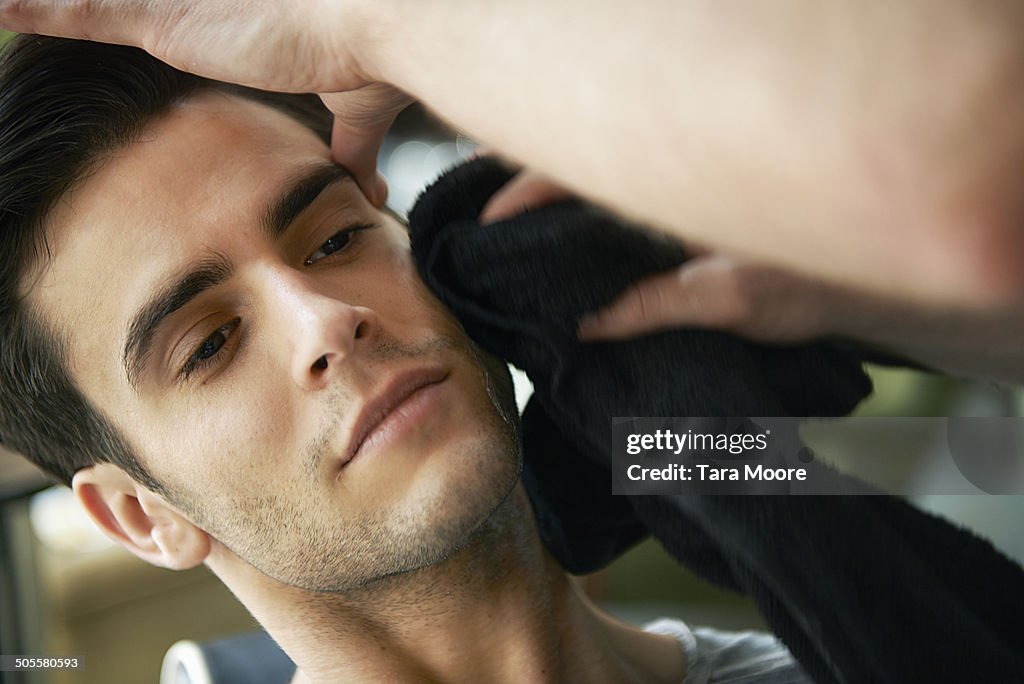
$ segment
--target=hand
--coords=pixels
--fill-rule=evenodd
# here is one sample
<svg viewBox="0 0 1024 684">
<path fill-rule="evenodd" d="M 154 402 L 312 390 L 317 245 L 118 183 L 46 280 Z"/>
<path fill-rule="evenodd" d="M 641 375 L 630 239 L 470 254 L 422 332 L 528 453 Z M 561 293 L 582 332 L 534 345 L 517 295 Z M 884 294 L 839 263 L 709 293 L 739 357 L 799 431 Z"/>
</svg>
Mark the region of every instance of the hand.
<svg viewBox="0 0 1024 684">
<path fill-rule="evenodd" d="M 518 214 L 555 202 L 572 197 L 570 192 L 539 173 L 521 170 L 516 175 L 488 200 L 481 213 L 480 218 L 481 225 L 485 225 L 513 217 Z"/>
<path fill-rule="evenodd" d="M 326 106 L 336 115 L 331 153 L 337 162 L 352 171 L 368 198 L 379 206 L 386 200 L 386 186 L 376 172 L 376 155 L 384 136 L 396 116 L 411 100 L 403 93 L 376 80 L 369 74 L 363 37 L 373 35 L 354 0 L 301 0 L 286 3 L 272 0 L 25 0 L 0 2 L 0 25 L 11 30 L 138 46 L 174 67 L 205 77 L 268 90 L 321 93 Z"/>
<path fill-rule="evenodd" d="M 637 282 L 605 309 L 581 319 L 579 326 L 580 339 L 585 340 L 622 339 L 661 329 L 679 327 L 710 328 L 728 331 L 748 338 L 771 343 L 796 343 L 829 334 L 832 330 L 834 313 L 843 307 L 839 289 L 812 278 L 721 254 L 700 253 L 689 261 L 676 269 Z"/>
<path fill-rule="evenodd" d="M 321 95 L 325 105 L 335 114 L 331 147 L 333 159 L 352 173 L 368 199 L 377 207 L 383 206 L 387 199 L 387 185 L 385 179 L 376 169 L 377 156 L 384 138 L 398 114 L 412 101 L 406 94 L 384 83 L 372 83 L 357 90 Z"/>
<path fill-rule="evenodd" d="M 692 248 L 690 252 L 696 256 L 678 269 L 640 281 L 605 309 L 580 322 L 580 338 L 586 340 L 626 338 L 659 329 L 684 326 L 723 329 L 754 339 L 777 343 L 796 342 L 827 334 L 825 312 L 838 303 L 825 300 L 829 295 L 838 296 L 838 289 L 819 281 L 782 270 Z M 537 172 L 521 171 L 488 201 L 481 213 L 480 221 L 483 226 L 573 195 Z M 490 150 L 477 156 L 491 155 Z"/>
<path fill-rule="evenodd" d="M 703 253 L 671 271 L 637 282 L 608 307 L 579 321 L 579 335 L 582 340 L 612 340 L 636 336 L 659 329 L 685 327 L 718 329 L 763 342 L 780 344 L 805 342 L 827 336 L 842 337 L 955 374 L 1024 384 L 1024 364 L 1021 360 L 1019 340 L 1024 332 L 1024 306 L 1018 304 L 981 310 L 930 305 L 864 292 L 775 268 L 713 253 Z"/>
<path fill-rule="evenodd" d="M 842 337 L 955 374 L 1024 383 L 1024 370 L 1018 344 L 1024 329 L 1024 308 L 1018 304 L 984 310 L 936 306 L 868 293 L 772 267 L 714 253 L 701 253 L 677 269 L 639 281 L 603 310 L 580 319 L 579 338 L 586 341 L 623 339 L 666 328 L 689 327 L 722 330 L 762 342 L 778 344 L 800 343 L 827 336 Z"/>
<path fill-rule="evenodd" d="M 838 290 L 822 282 L 775 268 L 691 248 L 689 253 L 697 255 L 679 268 L 638 282 L 605 309 L 580 321 L 580 338 L 586 340 L 627 338 L 659 329 L 685 326 L 723 329 L 754 339 L 775 343 L 796 342 L 827 334 L 824 312 L 829 305 L 826 293 L 838 296 Z M 483 226 L 573 195 L 537 172 L 521 171 L 488 201 L 481 213 L 480 221 Z M 489 151 L 477 155 L 491 155 Z"/>
</svg>

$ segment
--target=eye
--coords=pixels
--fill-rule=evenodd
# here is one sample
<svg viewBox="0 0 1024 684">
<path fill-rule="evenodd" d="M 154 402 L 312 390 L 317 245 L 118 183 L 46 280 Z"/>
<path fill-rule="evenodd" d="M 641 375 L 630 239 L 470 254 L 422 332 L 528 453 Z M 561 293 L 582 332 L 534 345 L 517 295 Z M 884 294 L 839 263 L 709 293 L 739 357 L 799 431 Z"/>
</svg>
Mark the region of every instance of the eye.
<svg viewBox="0 0 1024 684">
<path fill-rule="evenodd" d="M 308 266 L 312 265 L 324 258 L 344 250 L 351 244 L 357 240 L 357 234 L 361 231 L 376 227 L 376 224 L 357 224 L 346 228 L 334 234 L 326 241 L 310 256 L 303 263 Z"/>
<path fill-rule="evenodd" d="M 214 365 L 219 361 L 218 357 L 222 355 L 222 351 L 234 338 L 241 320 L 236 318 L 213 332 L 196 347 L 180 371 L 179 375 L 182 380 L 187 379 L 198 371 Z"/>
</svg>

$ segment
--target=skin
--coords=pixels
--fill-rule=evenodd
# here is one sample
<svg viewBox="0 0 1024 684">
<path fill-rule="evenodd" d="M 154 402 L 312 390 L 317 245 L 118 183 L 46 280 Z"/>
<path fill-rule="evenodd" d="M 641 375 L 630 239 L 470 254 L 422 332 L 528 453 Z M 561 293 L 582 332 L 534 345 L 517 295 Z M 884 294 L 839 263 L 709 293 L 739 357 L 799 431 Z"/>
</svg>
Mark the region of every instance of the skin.
<svg viewBox="0 0 1024 684">
<path fill-rule="evenodd" d="M 1024 92 L 1019 88 L 1024 14 L 1018 1 L 915 0 L 899 3 L 822 3 L 648 2 L 641 11 L 622 12 L 620 3 L 534 0 L 424 3 L 395 0 L 303 0 L 285 5 L 269 0 L 0 0 L 0 23 L 15 30 L 134 44 L 185 70 L 270 89 L 319 92 L 336 116 L 333 156 L 354 173 L 374 204 L 384 203 L 387 186 L 374 170 L 380 143 L 398 111 L 416 97 L 457 128 L 532 169 L 499 191 L 481 218 L 493 221 L 571 191 L 705 249 L 704 256 L 673 272 L 637 284 L 613 306 L 580 326 L 583 339 L 622 338 L 669 326 L 715 327 L 769 342 L 794 342 L 829 334 L 859 340 L 955 373 L 1024 382 L 1017 342 L 1023 330 L 1024 202 L 1018 188 L 1024 161 Z"/>
<path fill-rule="evenodd" d="M 802 343 L 830 335 L 852 340 L 951 374 L 1024 385 L 1024 366 L 1019 341 L 1024 333 L 1024 308 L 1018 303 L 980 308 L 944 306 L 910 303 L 896 297 L 865 292 L 765 264 L 720 253 L 699 253 L 680 268 L 636 282 L 608 307 L 579 321 L 580 337 L 585 340 L 620 339 L 659 329 L 681 326 L 725 330 L 741 336 L 773 344 Z"/>
<path fill-rule="evenodd" d="M 266 203 L 311 165 L 329 162 L 329 149 L 299 123 L 262 105 L 218 94 L 199 94 L 151 124 L 137 142 L 114 152 L 62 202 L 47 227 L 53 257 L 30 278 L 29 302 L 66 342 L 73 377 L 85 394 L 130 441 L 146 468 L 169 488 L 166 496 L 149 491 L 112 464 L 98 464 L 76 474 L 73 491 L 106 533 L 144 560 L 173 569 L 208 565 L 272 634 L 311 681 L 333 682 L 341 671 L 352 681 L 681 681 L 686 667 L 678 643 L 613 622 L 585 601 L 539 542 L 525 494 L 517 480 L 519 464 L 509 381 L 502 365 L 480 353 L 415 275 L 402 226 L 369 203 L 352 180 L 330 186 L 275 240 L 259 226 Z M 445 373 L 420 419 L 386 445 L 338 468 L 356 412 L 395 373 L 415 367 L 440 367 Z M 175 273 L 216 252 L 233 265 L 233 275 L 172 314 L 158 330 L 149 365 L 130 385 L 122 361 L 123 340 L 135 311 Z M 326 257 L 324 243 L 352 223 L 371 224 L 342 250 Z M 185 381 L 179 377 L 189 357 L 220 351 Z"/>
<path fill-rule="evenodd" d="M 1024 333 L 1024 307 L 1020 302 L 980 307 L 957 306 L 910 302 L 891 294 L 876 294 L 764 263 L 685 243 L 690 258 L 683 266 L 634 282 L 607 307 L 582 317 L 577 324 L 581 341 L 626 339 L 658 330 L 679 327 L 717 329 L 769 344 L 798 344 L 826 337 L 842 337 L 952 374 L 1018 384 L 1024 383 L 1024 360 L 1019 352 L 1019 341 Z M 563 187 L 536 173 L 522 172 L 485 206 L 480 219 L 485 224 L 509 218 L 519 213 L 572 196 Z"/>
<path fill-rule="evenodd" d="M 412 2 L 405 0 L 308 0 L 285 4 L 260 0 L 0 0 L 0 22 L 11 29 L 135 44 L 188 71 L 271 89 L 319 92 L 338 117 L 335 157 L 353 170 L 378 203 L 383 187 L 374 175 L 375 153 L 396 112 L 414 96 L 462 131 L 581 194 L 629 217 L 706 246 L 844 285 L 927 305 L 995 306 L 1018 300 L 1024 286 L 1024 206 L 1017 188 L 1024 164 L 1024 99 L 1020 83 L 1024 10 L 1014 1 L 913 0 L 897 3 L 651 1 L 634 11 L 604 0 L 503 0 Z"/>
</svg>

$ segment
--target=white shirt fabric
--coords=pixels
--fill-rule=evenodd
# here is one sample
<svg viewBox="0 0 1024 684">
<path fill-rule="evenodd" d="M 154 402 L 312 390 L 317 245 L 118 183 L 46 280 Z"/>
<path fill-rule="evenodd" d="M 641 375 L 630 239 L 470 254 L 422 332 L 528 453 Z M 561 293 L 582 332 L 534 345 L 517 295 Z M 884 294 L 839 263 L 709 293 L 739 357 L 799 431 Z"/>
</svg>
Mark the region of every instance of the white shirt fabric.
<svg viewBox="0 0 1024 684">
<path fill-rule="evenodd" d="M 643 626 L 645 631 L 674 637 L 679 641 L 687 659 L 687 674 L 682 684 L 813 684 L 785 646 L 772 635 L 755 631 L 728 632 L 707 628 L 691 628 L 681 621 L 672 619 L 661 619 Z"/>
</svg>

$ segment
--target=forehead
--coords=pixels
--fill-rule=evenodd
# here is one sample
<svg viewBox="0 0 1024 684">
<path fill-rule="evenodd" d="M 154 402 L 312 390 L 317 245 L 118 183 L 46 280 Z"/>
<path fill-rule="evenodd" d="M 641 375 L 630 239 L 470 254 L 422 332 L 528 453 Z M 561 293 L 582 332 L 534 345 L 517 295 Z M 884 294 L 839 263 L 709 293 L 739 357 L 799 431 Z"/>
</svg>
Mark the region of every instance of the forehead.
<svg viewBox="0 0 1024 684">
<path fill-rule="evenodd" d="M 266 201 L 300 170 L 329 160 L 329 149 L 313 132 L 284 113 L 258 103 L 217 93 L 202 93 L 174 107 L 170 112 L 150 124 L 135 143 L 114 152 L 54 209 L 48 221 L 47 236 L 51 256 L 33 282 L 27 301 L 69 342 L 69 359 L 74 376 L 85 385 L 92 385 L 94 370 L 118 363 L 117 341 L 129 316 L 165 274 L 219 237 L 258 225 Z"/>
</svg>

